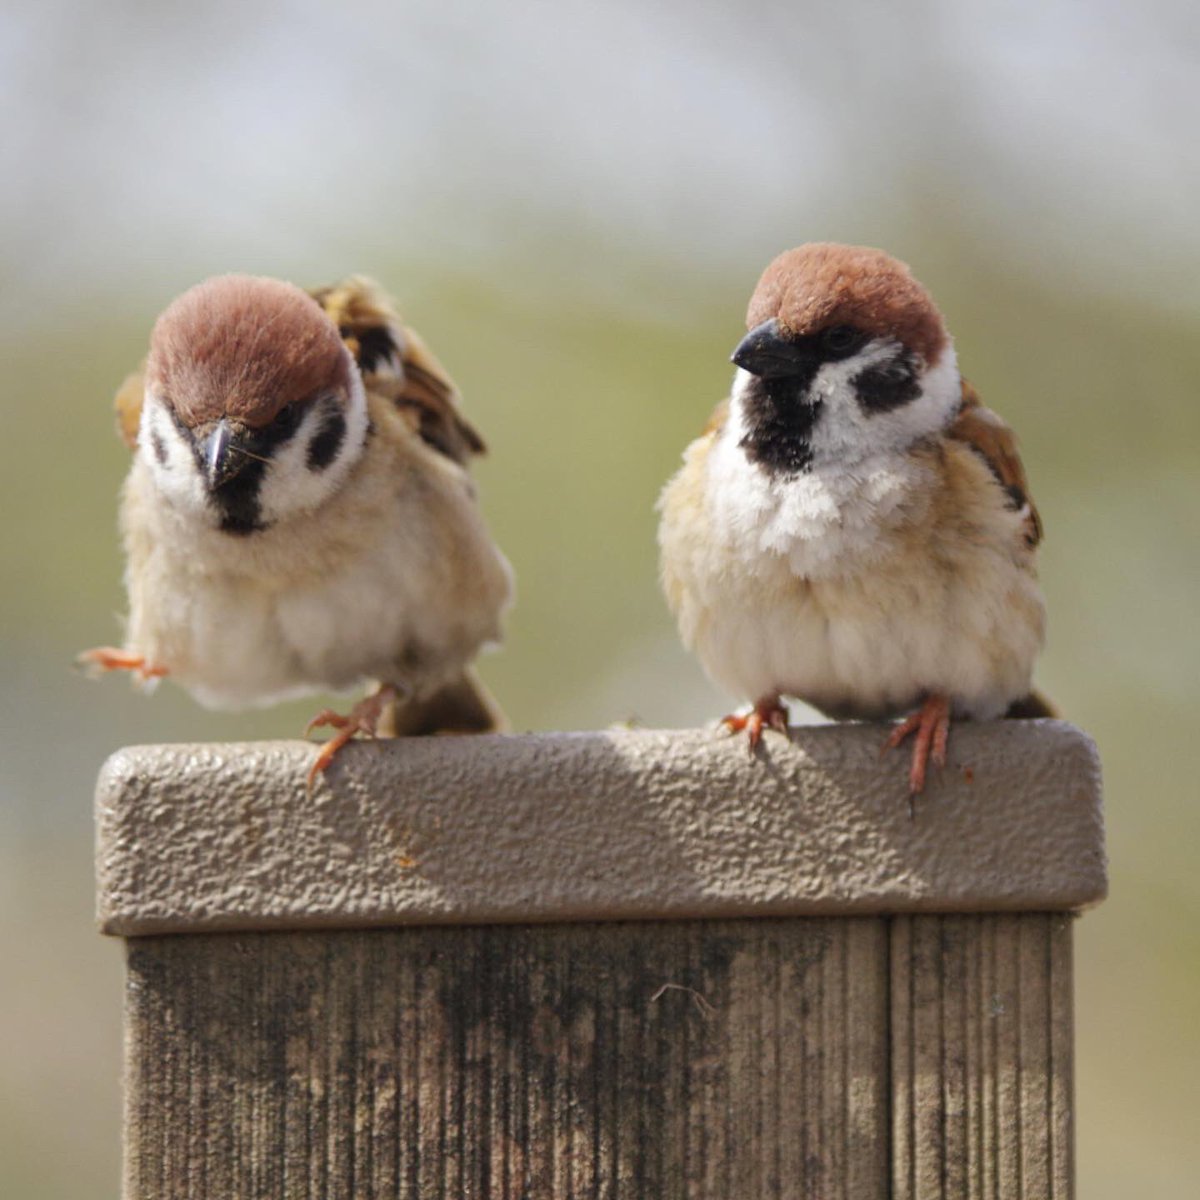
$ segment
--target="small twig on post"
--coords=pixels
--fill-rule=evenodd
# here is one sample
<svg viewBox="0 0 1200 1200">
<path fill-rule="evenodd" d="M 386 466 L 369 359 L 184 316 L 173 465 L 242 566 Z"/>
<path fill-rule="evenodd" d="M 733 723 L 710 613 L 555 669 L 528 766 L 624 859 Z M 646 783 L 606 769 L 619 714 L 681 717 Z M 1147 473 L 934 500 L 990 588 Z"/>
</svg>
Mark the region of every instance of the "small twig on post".
<svg viewBox="0 0 1200 1200">
<path fill-rule="evenodd" d="M 694 1004 L 704 1019 L 708 1020 L 715 1014 L 716 1008 L 696 989 L 683 985 L 669 982 L 661 985 L 650 999 L 650 1004 L 655 1003 L 667 990 L 679 990 L 689 993 Z"/>
</svg>

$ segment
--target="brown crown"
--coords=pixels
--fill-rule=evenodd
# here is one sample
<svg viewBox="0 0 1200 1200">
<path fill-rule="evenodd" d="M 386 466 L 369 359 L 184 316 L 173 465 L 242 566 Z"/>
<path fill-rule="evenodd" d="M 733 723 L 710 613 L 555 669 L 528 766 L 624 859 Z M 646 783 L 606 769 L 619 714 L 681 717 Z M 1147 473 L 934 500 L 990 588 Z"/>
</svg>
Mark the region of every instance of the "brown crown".
<svg viewBox="0 0 1200 1200">
<path fill-rule="evenodd" d="M 781 254 L 765 269 L 751 299 L 747 315 L 748 330 L 775 317 L 786 335 L 805 336 L 835 325 L 852 325 L 873 335 L 895 337 L 930 364 L 936 361 L 948 339 L 943 320 L 931 296 L 903 263 L 877 249 L 830 243 L 809 243 Z"/>
<path fill-rule="evenodd" d="M 190 427 L 226 416 L 254 427 L 266 426 L 287 403 L 308 398 L 323 388 L 340 389 L 348 385 L 352 364 L 335 325 L 308 294 L 292 284 L 264 277 L 226 275 L 202 282 L 181 295 L 161 314 L 153 330 L 147 365 L 147 381 Z"/>
</svg>

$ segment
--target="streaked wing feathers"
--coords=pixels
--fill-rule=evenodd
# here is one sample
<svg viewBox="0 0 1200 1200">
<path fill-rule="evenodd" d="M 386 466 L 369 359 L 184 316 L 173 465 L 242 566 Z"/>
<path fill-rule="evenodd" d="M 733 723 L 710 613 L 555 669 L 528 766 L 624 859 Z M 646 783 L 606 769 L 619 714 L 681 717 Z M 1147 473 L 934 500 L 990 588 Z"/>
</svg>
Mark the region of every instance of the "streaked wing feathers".
<svg viewBox="0 0 1200 1200">
<path fill-rule="evenodd" d="M 136 449 L 142 408 L 144 386 L 143 382 L 144 360 L 138 369 L 127 376 L 118 389 L 114 401 L 118 433 L 130 450 Z"/>
<path fill-rule="evenodd" d="M 956 419 L 946 432 L 948 436 L 967 445 L 981 456 L 1008 494 L 1014 511 L 1027 510 L 1026 541 L 1033 548 L 1043 539 L 1043 529 L 1041 520 L 1029 492 L 1027 477 L 1017 450 L 1016 437 L 1010 427 L 995 413 L 982 404 L 977 391 L 964 379 L 962 385 L 962 407 Z"/>
<path fill-rule="evenodd" d="M 369 385 L 388 396 L 399 409 L 409 415 L 420 437 L 442 453 L 460 463 L 486 450 L 482 438 L 460 411 L 461 396 L 449 375 L 416 332 L 403 324 L 387 296 L 372 281 L 356 275 L 329 287 L 314 289 L 310 292 L 334 321 Z"/>
</svg>

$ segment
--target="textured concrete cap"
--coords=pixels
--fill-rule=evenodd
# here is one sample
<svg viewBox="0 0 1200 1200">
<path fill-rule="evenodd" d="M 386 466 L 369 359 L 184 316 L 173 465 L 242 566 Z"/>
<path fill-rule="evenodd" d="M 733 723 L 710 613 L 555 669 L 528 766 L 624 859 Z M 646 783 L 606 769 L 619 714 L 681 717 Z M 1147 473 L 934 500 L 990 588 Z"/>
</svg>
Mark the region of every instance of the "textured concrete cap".
<svg viewBox="0 0 1200 1200">
<path fill-rule="evenodd" d="M 1098 759 L 1091 739 L 1064 722 L 1012 722 L 955 726 L 947 768 L 936 773 L 910 819 L 906 790 L 907 750 L 880 758 L 881 728 L 849 725 L 794 729 L 789 740 L 769 733 L 757 758 L 748 756 L 745 741 L 708 730 L 640 731 L 412 739 L 350 745 L 310 797 L 304 783 L 315 747 L 303 742 L 133 747 L 114 753 L 102 770 L 97 789 L 98 916 L 104 932 L 121 935 L 228 930 L 645 918 L 1076 909 L 1102 899 L 1106 886 Z"/>
</svg>

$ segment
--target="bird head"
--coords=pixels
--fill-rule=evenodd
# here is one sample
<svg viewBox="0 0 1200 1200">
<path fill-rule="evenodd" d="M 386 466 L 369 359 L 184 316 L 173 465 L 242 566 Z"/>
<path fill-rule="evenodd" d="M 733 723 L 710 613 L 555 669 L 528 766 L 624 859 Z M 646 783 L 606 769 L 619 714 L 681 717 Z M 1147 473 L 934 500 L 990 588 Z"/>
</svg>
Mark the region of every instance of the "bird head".
<svg viewBox="0 0 1200 1200">
<path fill-rule="evenodd" d="M 879 250 L 831 243 L 810 243 L 781 254 L 766 268 L 752 296 L 747 315 L 748 332 L 731 355 L 739 369 L 733 394 L 744 429 L 741 444 L 749 457 L 771 473 L 792 474 L 826 464 L 852 465 L 874 455 L 897 451 L 945 427 L 960 405 L 961 385 L 952 344 L 934 300 L 903 264 Z"/>
<path fill-rule="evenodd" d="M 207 280 L 182 294 L 161 314 L 153 330 L 145 374 L 145 392 L 138 441 L 160 492 L 174 505 L 195 513 L 228 534 L 246 535 L 319 506 L 340 487 L 366 441 L 368 424 L 361 376 L 335 325 L 312 297 L 294 285 L 263 277 L 228 275 Z"/>
</svg>

